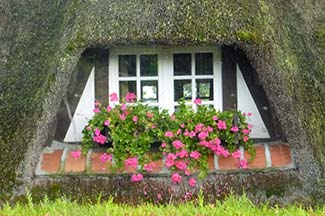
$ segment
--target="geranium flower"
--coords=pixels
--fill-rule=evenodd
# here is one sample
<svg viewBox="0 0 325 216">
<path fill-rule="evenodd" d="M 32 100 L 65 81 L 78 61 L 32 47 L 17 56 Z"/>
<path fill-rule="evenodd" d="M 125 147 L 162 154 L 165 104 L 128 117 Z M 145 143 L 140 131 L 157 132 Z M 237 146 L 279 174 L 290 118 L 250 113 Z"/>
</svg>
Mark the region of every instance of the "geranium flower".
<svg viewBox="0 0 325 216">
<path fill-rule="evenodd" d="M 217 124 L 218 129 L 221 130 L 225 130 L 227 128 L 226 123 L 225 121 L 219 120 Z"/>
<path fill-rule="evenodd" d="M 196 180 L 194 178 L 190 178 L 188 183 L 191 187 L 195 187 L 196 185 Z"/>
<path fill-rule="evenodd" d="M 101 104 L 97 99 L 95 102 L 95 106 L 97 107 L 101 105 Z"/>
<path fill-rule="evenodd" d="M 249 138 L 248 136 L 244 136 L 243 139 L 244 142 L 246 142 L 250 139 Z"/>
<path fill-rule="evenodd" d="M 100 111 L 100 109 L 98 108 L 94 108 L 93 111 L 95 113 L 99 113 Z"/>
<path fill-rule="evenodd" d="M 153 171 L 153 163 L 149 163 L 151 164 L 145 164 L 144 167 L 145 171 L 149 172 Z"/>
<path fill-rule="evenodd" d="M 140 172 L 139 174 L 133 174 L 131 177 L 131 181 L 134 182 L 139 182 L 143 180 L 143 176 Z"/>
<path fill-rule="evenodd" d="M 232 157 L 235 158 L 240 158 L 242 154 L 240 150 L 238 148 L 238 150 L 232 153 Z"/>
<path fill-rule="evenodd" d="M 175 161 L 169 158 L 168 157 L 165 161 L 166 168 L 167 166 L 168 168 L 174 166 L 175 162 Z"/>
<path fill-rule="evenodd" d="M 150 112 L 147 112 L 146 115 L 148 118 L 153 118 L 154 116 L 154 114 Z"/>
<path fill-rule="evenodd" d="M 182 177 L 177 173 L 173 173 L 175 174 L 172 174 L 171 178 L 173 183 L 176 184 L 181 183 L 182 179 Z"/>
<path fill-rule="evenodd" d="M 180 148 L 184 147 L 184 145 L 180 140 L 176 140 L 172 142 L 172 144 L 176 149 L 180 149 Z"/>
<path fill-rule="evenodd" d="M 166 131 L 168 132 L 165 132 L 164 136 L 166 137 L 170 137 L 169 138 L 173 137 L 173 133 L 170 131 Z"/>
<path fill-rule="evenodd" d="M 106 110 L 108 111 L 106 112 L 110 112 L 112 108 L 111 106 L 107 106 Z"/>
<path fill-rule="evenodd" d="M 192 151 L 190 154 L 190 157 L 196 159 L 196 160 L 200 158 L 199 157 L 202 155 L 200 153 L 196 151 Z"/>
<path fill-rule="evenodd" d="M 109 95 L 110 96 L 110 100 L 111 102 L 115 102 L 116 101 L 117 102 L 118 101 L 118 97 L 116 93 L 114 92 Z"/>
<path fill-rule="evenodd" d="M 136 94 L 134 93 L 132 93 L 128 92 L 125 97 L 126 101 L 126 102 L 130 103 L 135 102 L 136 98 Z"/>
<path fill-rule="evenodd" d="M 187 164 L 183 161 L 176 161 L 175 164 L 176 168 L 180 170 L 186 170 L 187 168 Z"/>
<path fill-rule="evenodd" d="M 194 102 L 196 105 L 200 105 L 202 102 L 203 101 L 199 98 L 196 98 L 194 101 Z"/>
<path fill-rule="evenodd" d="M 109 120 L 105 120 L 104 123 L 105 126 L 109 126 L 110 125 L 110 121 Z"/>
<path fill-rule="evenodd" d="M 79 150 L 75 150 L 77 151 L 72 151 L 71 154 L 72 157 L 76 159 L 80 157 L 81 155 L 81 151 Z"/>
<path fill-rule="evenodd" d="M 133 158 L 129 158 L 124 161 L 124 165 L 127 166 L 131 167 L 136 168 L 138 164 L 138 159 L 134 157 Z"/>
<path fill-rule="evenodd" d="M 242 169 L 248 169 L 249 168 L 248 165 L 248 161 L 245 159 L 243 159 L 238 162 L 238 167 Z"/>
<path fill-rule="evenodd" d="M 247 135 L 251 132 L 250 131 L 249 129 L 243 129 L 243 134 Z"/>
<path fill-rule="evenodd" d="M 119 116 L 120 120 L 124 121 L 126 118 L 127 117 L 123 114 Z"/>
<path fill-rule="evenodd" d="M 237 126 L 234 126 L 229 130 L 233 132 L 238 132 L 239 130 Z"/>
<path fill-rule="evenodd" d="M 138 117 L 137 116 L 133 116 L 132 119 L 132 121 L 137 122 L 138 121 Z"/>
<path fill-rule="evenodd" d="M 188 157 L 188 152 L 184 149 L 183 148 L 180 152 L 176 152 L 176 156 L 180 158 L 183 158 Z"/>
<path fill-rule="evenodd" d="M 198 135 L 198 138 L 202 140 L 203 139 L 204 139 L 209 136 L 208 132 L 206 131 L 202 131 L 204 132 L 200 132 Z"/>
<path fill-rule="evenodd" d="M 105 162 L 113 160 L 112 159 L 112 155 L 111 154 L 103 153 L 100 157 L 101 162 L 105 163 Z"/>
<path fill-rule="evenodd" d="M 216 121 L 218 120 L 218 117 L 214 115 L 212 118 L 215 122 Z"/>
</svg>

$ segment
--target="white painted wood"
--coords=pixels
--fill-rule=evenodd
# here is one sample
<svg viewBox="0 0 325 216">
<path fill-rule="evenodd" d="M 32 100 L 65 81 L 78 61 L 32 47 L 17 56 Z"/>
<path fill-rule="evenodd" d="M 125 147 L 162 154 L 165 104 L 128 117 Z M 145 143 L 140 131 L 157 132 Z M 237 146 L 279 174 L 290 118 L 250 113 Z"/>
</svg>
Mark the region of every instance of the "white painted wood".
<svg viewBox="0 0 325 216">
<path fill-rule="evenodd" d="M 95 99 L 95 68 L 93 67 L 86 84 L 75 112 L 67 132 L 64 139 L 64 142 L 81 142 L 82 140 L 82 132 L 83 128 L 87 125 L 88 121 L 88 120 L 92 118 L 94 114 L 93 112 Z"/>
<path fill-rule="evenodd" d="M 248 118 L 248 123 L 253 125 L 251 136 L 253 138 L 270 138 L 270 136 L 259 112 L 252 96 L 249 90 L 238 65 L 237 66 L 237 84 L 238 106 L 238 110 L 239 110 L 246 113 L 251 112 L 252 116 Z"/>
</svg>

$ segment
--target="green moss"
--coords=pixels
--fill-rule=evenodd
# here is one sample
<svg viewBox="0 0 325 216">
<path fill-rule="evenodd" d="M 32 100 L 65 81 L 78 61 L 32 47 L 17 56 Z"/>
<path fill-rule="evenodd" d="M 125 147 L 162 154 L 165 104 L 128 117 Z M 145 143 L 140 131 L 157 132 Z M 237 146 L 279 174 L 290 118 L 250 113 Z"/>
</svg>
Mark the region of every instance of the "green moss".
<svg viewBox="0 0 325 216">
<path fill-rule="evenodd" d="M 208 45 L 235 44 L 243 49 L 258 66 L 260 77 L 274 100 L 276 106 L 290 108 L 289 114 L 297 120 L 285 126 L 292 133 L 303 136 L 300 141 L 294 141 L 293 145 L 299 145 L 296 149 L 307 146 L 314 155 L 325 176 L 324 116 L 324 61 L 321 53 L 324 46 L 324 24 L 319 25 L 314 32 L 309 32 L 305 22 L 292 5 L 290 0 L 280 3 L 275 0 L 244 1 L 232 0 L 222 0 L 217 2 L 209 0 L 189 1 L 168 0 L 164 1 L 103 1 L 56 1 L 50 2 L 4 0 L 5 7 L 0 7 L 0 18 L 5 21 L 0 23 L 1 43 L 0 59 L 1 63 L 0 84 L 0 162 L 0 189 L 0 199 L 9 199 L 11 190 L 17 183 L 17 170 L 24 157 L 28 145 L 35 145 L 34 141 L 37 133 L 42 134 L 47 131 L 34 131 L 38 128 L 47 128 L 45 124 L 37 126 L 37 122 L 44 113 L 43 104 L 51 87 L 59 81 L 59 75 L 72 73 L 66 69 L 75 62 L 79 54 L 85 49 L 92 46 L 100 46 L 105 47 L 154 44 L 175 45 Z M 284 119 L 288 117 L 287 108 L 278 116 Z M 284 94 L 282 99 L 277 102 L 278 93 Z M 55 97 L 58 91 L 54 91 L 50 93 Z M 309 184 L 308 178 L 313 179 L 309 176 L 304 181 Z M 316 37 L 317 43 L 310 39 Z M 302 165 L 306 161 L 300 161 Z"/>
</svg>

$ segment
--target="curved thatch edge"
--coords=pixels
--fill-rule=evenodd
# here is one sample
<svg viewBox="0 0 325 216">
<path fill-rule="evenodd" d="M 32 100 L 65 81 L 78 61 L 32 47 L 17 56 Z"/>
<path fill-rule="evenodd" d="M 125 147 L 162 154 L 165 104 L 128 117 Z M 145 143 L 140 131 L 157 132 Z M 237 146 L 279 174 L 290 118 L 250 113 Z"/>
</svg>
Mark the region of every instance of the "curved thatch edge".
<svg viewBox="0 0 325 216">
<path fill-rule="evenodd" d="M 294 159 L 297 166 L 304 191 L 310 194 L 324 191 L 321 183 L 325 174 L 324 116 L 324 62 L 314 45 L 314 32 L 305 27 L 308 23 L 291 3 L 287 1 L 280 4 L 276 1 L 221 1 L 217 3 L 213 1 L 181 2 L 172 0 L 152 3 L 148 1 L 142 2 L 130 1 L 126 4 L 115 1 L 65 2 L 53 2 L 48 4 L 31 1 L 6 1 L 2 2 L 0 25 L 2 47 L 1 52 L 1 85 L 0 128 L 1 168 L 2 172 L 0 177 L 1 199 L 8 198 L 13 186 L 25 186 L 31 183 L 36 162 L 42 146 L 46 142 L 49 130 L 69 80 L 70 75 L 81 54 L 87 47 L 98 46 L 109 47 L 119 45 L 144 44 L 192 45 L 199 44 L 221 45 L 222 44 L 233 45 L 244 50 L 254 66 L 269 98 L 270 103 L 276 114 L 295 155 Z M 322 33 L 318 41 L 322 41 Z"/>
</svg>

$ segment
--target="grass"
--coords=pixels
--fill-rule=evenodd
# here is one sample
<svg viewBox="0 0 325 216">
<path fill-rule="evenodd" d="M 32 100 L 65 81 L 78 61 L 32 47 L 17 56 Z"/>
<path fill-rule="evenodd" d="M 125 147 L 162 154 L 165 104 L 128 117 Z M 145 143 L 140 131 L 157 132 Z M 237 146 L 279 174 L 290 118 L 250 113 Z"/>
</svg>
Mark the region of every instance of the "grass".
<svg viewBox="0 0 325 216">
<path fill-rule="evenodd" d="M 64 198 L 58 199 L 54 201 L 50 201 L 46 198 L 38 204 L 33 203 L 32 199 L 28 195 L 28 203 L 23 205 L 21 204 L 17 204 L 13 207 L 8 204 L 4 205 L 0 210 L 0 215 L 2 216 L 37 215 L 47 216 L 58 215 L 79 215 L 90 215 L 94 216 L 101 215 L 142 215 L 151 215 L 149 216 L 168 215 L 170 216 L 175 215 L 242 215 L 291 215 L 295 216 L 306 215 L 325 215 L 325 205 L 317 208 L 304 208 L 300 206 L 291 205 L 284 208 L 275 207 L 271 207 L 266 204 L 259 207 L 255 206 L 245 195 L 239 197 L 231 195 L 222 202 L 218 201 L 213 205 L 211 204 L 204 204 L 204 199 L 201 195 L 196 202 L 192 202 L 176 205 L 156 205 L 148 203 L 143 205 L 133 206 L 125 204 L 115 204 L 112 199 L 102 202 L 99 197 L 97 204 L 79 204 Z"/>
</svg>

